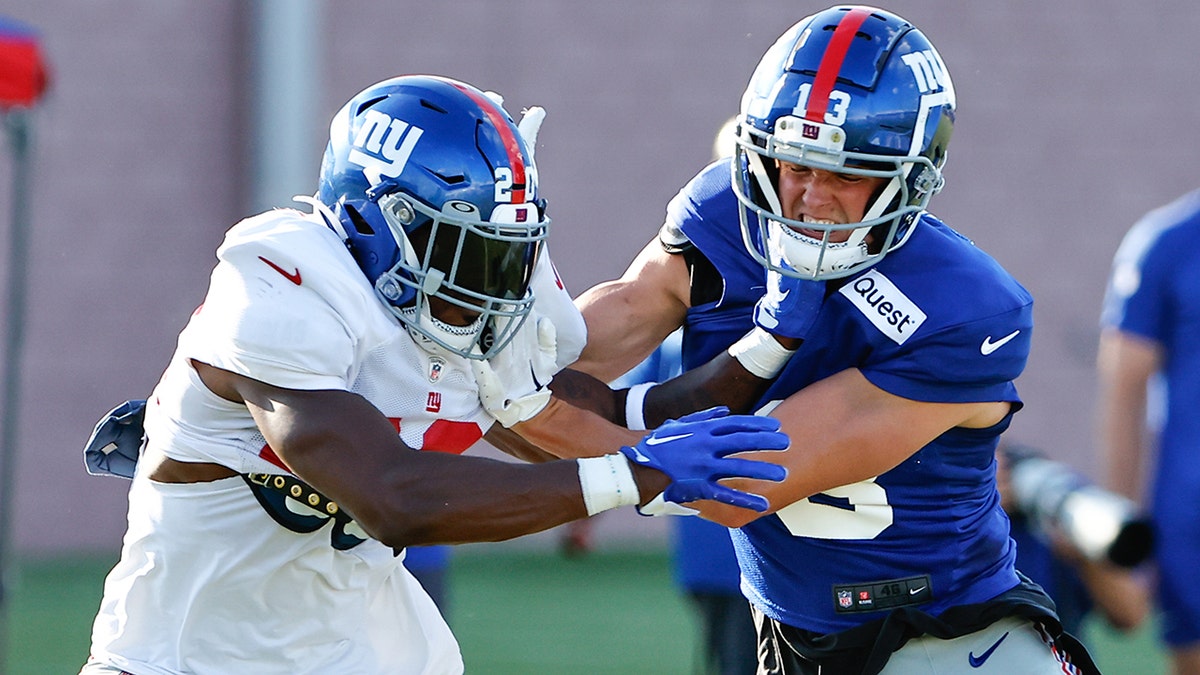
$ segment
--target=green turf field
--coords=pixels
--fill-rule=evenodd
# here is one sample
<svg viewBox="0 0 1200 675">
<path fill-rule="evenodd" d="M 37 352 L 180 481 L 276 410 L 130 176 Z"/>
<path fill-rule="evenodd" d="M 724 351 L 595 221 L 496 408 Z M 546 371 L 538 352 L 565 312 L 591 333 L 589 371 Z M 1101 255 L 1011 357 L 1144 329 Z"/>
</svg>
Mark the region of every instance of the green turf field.
<svg viewBox="0 0 1200 675">
<path fill-rule="evenodd" d="M 691 675 L 694 671 L 695 627 L 684 603 L 671 584 L 667 557 L 662 551 L 612 551 L 569 560 L 551 552 L 532 552 L 506 547 L 472 546 L 461 550 L 454 556 L 450 582 L 450 622 L 462 646 L 467 673 L 482 675 L 604 675 L 608 674 Z M 86 657 L 91 618 L 99 599 L 102 579 L 112 559 L 59 558 L 51 560 L 27 560 L 17 565 L 11 586 L 7 668 L 0 664 L 0 672 L 9 675 L 71 675 Z M 1155 646 L 1151 626 L 1131 636 L 1119 636 L 1098 626 L 1090 626 L 1085 636 L 1106 675 L 1154 675 L 1165 673 L 1164 659 Z"/>
</svg>

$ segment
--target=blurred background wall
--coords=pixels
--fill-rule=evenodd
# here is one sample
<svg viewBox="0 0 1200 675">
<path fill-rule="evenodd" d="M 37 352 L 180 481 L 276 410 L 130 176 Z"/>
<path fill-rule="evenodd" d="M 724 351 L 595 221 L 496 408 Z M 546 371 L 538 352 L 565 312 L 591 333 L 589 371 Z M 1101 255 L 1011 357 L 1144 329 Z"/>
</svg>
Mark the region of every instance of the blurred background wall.
<svg viewBox="0 0 1200 675">
<path fill-rule="evenodd" d="M 400 73 L 443 73 L 504 94 L 510 113 L 535 103 L 549 110 L 537 150 L 542 184 L 552 206 L 554 259 L 573 293 L 618 274 L 659 227 L 667 200 L 710 158 L 712 134 L 737 108 L 741 92 L 761 53 L 792 23 L 825 4 L 768 0 L 536 0 L 431 2 L 346 0 L 92 0 L 0 0 L 0 13 L 38 27 L 52 72 L 51 91 L 33 115 L 34 152 L 28 322 L 22 374 L 14 523 L 16 550 L 30 554 L 86 550 L 116 553 L 124 524 L 126 481 L 86 476 L 79 451 L 97 418 L 119 401 L 148 395 L 173 349 L 176 334 L 201 300 L 222 232 L 239 218 L 314 188 L 328 120 L 345 99 L 372 82 Z M 1032 291 L 1037 301 L 1033 354 L 1018 386 L 1027 404 L 1009 434 L 1089 472 L 1095 471 L 1091 433 L 1097 320 L 1108 264 L 1123 232 L 1140 214 L 1200 184 L 1197 47 L 1200 13 L 1191 0 L 1167 0 L 1149 5 L 1103 0 L 971 2 L 895 0 L 884 5 L 922 27 L 944 57 L 957 87 L 959 110 L 944 190 L 931 209 L 995 256 Z M 662 525 L 624 513 L 604 518 L 598 537 L 659 537 Z M 300 81 L 263 82 L 263 47 L 299 65 Z M 0 205 L 10 202 L 11 155 L 0 148 Z M 8 208 L 0 208 L 0 234 L 9 242 Z"/>
</svg>

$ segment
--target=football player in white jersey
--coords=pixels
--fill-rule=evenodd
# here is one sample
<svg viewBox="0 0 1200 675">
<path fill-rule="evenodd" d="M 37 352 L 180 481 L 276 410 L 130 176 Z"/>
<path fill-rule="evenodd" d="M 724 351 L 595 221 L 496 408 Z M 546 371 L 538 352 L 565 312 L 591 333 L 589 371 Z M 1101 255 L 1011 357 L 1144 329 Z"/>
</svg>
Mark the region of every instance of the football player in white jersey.
<svg viewBox="0 0 1200 675">
<path fill-rule="evenodd" d="M 776 421 L 707 410 L 646 434 L 619 429 L 593 414 L 551 401 L 546 383 L 582 346 L 581 322 L 543 250 L 548 224 L 532 155 L 540 109 L 515 124 L 495 98 L 457 80 L 407 75 L 375 84 L 354 97 L 334 118 L 312 213 L 281 208 L 244 220 L 226 233 L 205 299 L 179 337 L 177 351 L 143 408 L 131 403 L 100 424 L 87 453 L 90 469 L 131 476 L 128 523 L 120 560 L 108 576 L 93 632 L 87 675 L 459 673 L 464 669 L 457 644 L 433 603 L 401 563 L 407 545 L 501 540 L 538 531 L 622 505 L 714 499 L 758 510 L 769 508 L 765 499 L 717 483 L 726 476 L 781 480 L 784 468 L 726 456 L 743 450 L 786 448 Z M 528 464 L 459 455 L 484 437 L 525 458 L 549 459 L 552 455 L 504 430 L 540 413 L 573 425 L 573 447 L 545 449 L 593 458 Z M 560 356 L 554 321 L 565 329 Z"/>
</svg>

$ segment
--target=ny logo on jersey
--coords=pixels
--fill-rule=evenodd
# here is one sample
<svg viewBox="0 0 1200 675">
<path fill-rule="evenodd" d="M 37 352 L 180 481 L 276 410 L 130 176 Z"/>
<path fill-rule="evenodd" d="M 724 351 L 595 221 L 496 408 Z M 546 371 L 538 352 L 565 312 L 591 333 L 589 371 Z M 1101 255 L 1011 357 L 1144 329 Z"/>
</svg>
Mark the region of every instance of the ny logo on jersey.
<svg viewBox="0 0 1200 675">
<path fill-rule="evenodd" d="M 377 185 L 383 177 L 394 178 L 401 174 L 414 148 L 424 131 L 420 128 L 376 110 L 368 110 L 364 115 L 364 120 L 353 142 L 353 148 L 349 154 L 349 161 L 363 167 L 363 173 L 372 185 Z"/>
<path fill-rule="evenodd" d="M 440 392 L 430 391 L 427 395 L 427 400 L 425 408 L 426 411 L 432 413 L 437 413 L 441 410 L 442 404 L 442 397 Z"/>
</svg>

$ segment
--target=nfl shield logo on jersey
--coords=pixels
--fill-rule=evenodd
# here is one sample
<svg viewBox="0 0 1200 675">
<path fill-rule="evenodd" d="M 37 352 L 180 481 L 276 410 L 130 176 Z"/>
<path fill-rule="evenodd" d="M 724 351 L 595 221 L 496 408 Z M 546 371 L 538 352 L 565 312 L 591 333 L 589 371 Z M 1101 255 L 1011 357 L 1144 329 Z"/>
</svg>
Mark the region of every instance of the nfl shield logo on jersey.
<svg viewBox="0 0 1200 675">
<path fill-rule="evenodd" d="M 441 357 L 430 357 L 430 364 L 428 376 L 429 383 L 435 383 L 439 381 L 446 362 Z"/>
<path fill-rule="evenodd" d="M 853 600 L 851 592 L 847 590 L 840 590 L 837 594 L 837 600 L 840 607 L 845 608 L 849 608 L 853 605 Z"/>
</svg>

